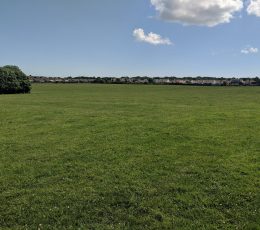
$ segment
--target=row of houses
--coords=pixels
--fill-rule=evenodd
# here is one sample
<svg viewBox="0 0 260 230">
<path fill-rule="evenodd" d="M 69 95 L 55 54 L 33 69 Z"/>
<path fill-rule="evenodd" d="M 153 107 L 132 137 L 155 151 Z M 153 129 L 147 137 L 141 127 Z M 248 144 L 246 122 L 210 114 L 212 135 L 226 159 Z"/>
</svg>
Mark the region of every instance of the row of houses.
<svg viewBox="0 0 260 230">
<path fill-rule="evenodd" d="M 172 79 L 174 80 L 168 79 L 155 79 L 155 84 L 167 84 L 186 85 L 202 85 L 211 86 L 209 85 L 216 86 L 253 86 L 260 85 L 258 84 L 260 83 L 253 79 L 248 79 L 250 78 L 246 79 Z"/>
<path fill-rule="evenodd" d="M 94 83 L 117 84 L 148 84 L 171 85 L 193 85 L 216 86 L 256 86 L 260 85 L 260 80 L 258 77 L 254 78 L 217 78 L 201 77 L 193 78 L 189 77 L 185 78 L 167 77 L 159 78 L 161 77 L 156 77 L 152 78 L 148 77 L 119 77 L 121 78 L 113 77 L 74 77 L 76 78 L 68 77 L 54 77 L 34 76 L 30 76 L 30 81 L 34 83 Z"/>
</svg>

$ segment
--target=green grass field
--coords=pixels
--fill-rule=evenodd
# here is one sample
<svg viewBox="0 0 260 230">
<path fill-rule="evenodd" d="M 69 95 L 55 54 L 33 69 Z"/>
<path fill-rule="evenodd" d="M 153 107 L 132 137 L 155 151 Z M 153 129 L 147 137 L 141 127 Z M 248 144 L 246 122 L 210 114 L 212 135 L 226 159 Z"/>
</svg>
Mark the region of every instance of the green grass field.
<svg viewBox="0 0 260 230">
<path fill-rule="evenodd" d="M 34 85 L 31 95 L 0 95 L 0 229 L 260 229 L 260 87 L 206 87 L 123 85 L 90 85 L 84 84 L 66 85 Z"/>
</svg>

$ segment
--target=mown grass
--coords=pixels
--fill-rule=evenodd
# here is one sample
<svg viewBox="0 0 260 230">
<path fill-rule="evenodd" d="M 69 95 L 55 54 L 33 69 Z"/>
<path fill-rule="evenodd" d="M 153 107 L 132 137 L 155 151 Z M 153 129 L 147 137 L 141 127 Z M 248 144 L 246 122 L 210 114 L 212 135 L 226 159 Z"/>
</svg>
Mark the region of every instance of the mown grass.
<svg viewBox="0 0 260 230">
<path fill-rule="evenodd" d="M 32 95 L 0 95 L 0 229 L 168 229 L 259 229 L 260 219 L 260 160 L 260 87 L 192 87 L 128 85 L 89 85 L 85 84 L 65 85 L 45 84 L 47 85 L 33 85 Z"/>
</svg>

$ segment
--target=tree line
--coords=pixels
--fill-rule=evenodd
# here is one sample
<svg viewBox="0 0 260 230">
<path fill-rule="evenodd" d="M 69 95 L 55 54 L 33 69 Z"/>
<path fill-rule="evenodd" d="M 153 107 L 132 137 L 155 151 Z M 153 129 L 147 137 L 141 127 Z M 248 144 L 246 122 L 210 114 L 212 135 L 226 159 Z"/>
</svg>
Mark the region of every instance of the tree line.
<svg viewBox="0 0 260 230">
<path fill-rule="evenodd" d="M 31 81 L 35 83 L 85 83 L 108 84 L 155 84 L 178 85 L 201 85 L 208 86 L 212 85 L 219 86 L 227 86 L 231 85 L 235 86 L 244 85 L 253 86 L 260 85 L 260 80 L 258 77 L 250 78 L 227 78 L 219 77 L 221 78 L 213 77 L 203 77 L 199 76 L 194 78 L 195 77 L 186 77 L 182 78 L 174 77 L 148 77 L 144 76 L 130 77 L 124 76 L 126 77 L 87 77 L 83 76 L 75 77 L 56 77 L 34 76 L 29 76 Z"/>
</svg>

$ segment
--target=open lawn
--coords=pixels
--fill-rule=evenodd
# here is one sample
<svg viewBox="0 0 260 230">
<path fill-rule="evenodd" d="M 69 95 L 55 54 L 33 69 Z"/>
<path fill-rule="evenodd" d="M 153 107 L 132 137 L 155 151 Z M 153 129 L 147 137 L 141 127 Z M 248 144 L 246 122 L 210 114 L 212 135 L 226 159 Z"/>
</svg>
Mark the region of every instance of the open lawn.
<svg viewBox="0 0 260 230">
<path fill-rule="evenodd" d="M 163 229 L 260 229 L 260 87 L 202 87 L 131 85 L 43 84 L 34 86 L 30 95 L 0 95 L 0 229 Z"/>
</svg>

